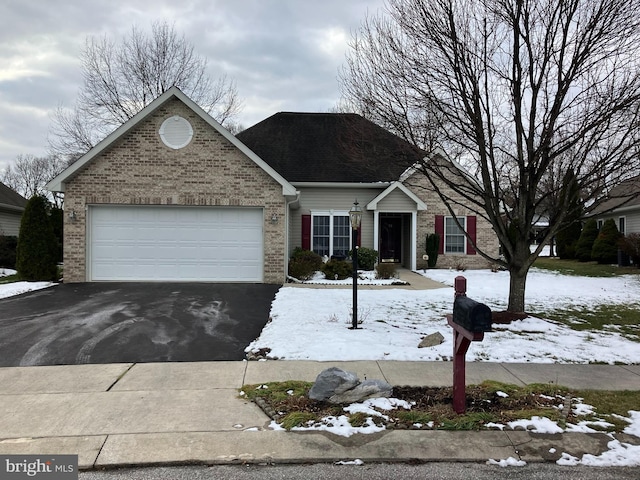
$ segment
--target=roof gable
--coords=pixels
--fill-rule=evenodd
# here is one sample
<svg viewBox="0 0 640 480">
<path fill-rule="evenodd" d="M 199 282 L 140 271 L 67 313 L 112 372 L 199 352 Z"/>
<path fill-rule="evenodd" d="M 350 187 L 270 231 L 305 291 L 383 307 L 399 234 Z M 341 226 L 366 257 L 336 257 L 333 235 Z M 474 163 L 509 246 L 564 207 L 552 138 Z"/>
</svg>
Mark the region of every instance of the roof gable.
<svg viewBox="0 0 640 480">
<path fill-rule="evenodd" d="M 72 179 L 75 175 L 99 155 L 110 147 L 125 134 L 129 132 L 156 111 L 172 99 L 177 98 L 238 149 L 282 186 L 283 195 L 296 195 L 296 190 L 291 184 L 236 137 L 223 127 L 200 107 L 176 87 L 172 87 L 161 95 L 130 119 L 114 131 L 83 156 L 47 184 L 47 188 L 52 191 L 65 192 L 65 183 Z"/>
<path fill-rule="evenodd" d="M 405 194 L 411 201 L 416 203 L 417 210 L 426 210 L 427 208 L 426 204 L 417 196 L 410 190 L 406 186 L 399 182 L 395 182 L 388 187 L 375 198 L 370 202 L 366 206 L 367 210 L 374 210 L 378 209 L 378 204 L 393 192 L 398 190 Z"/>
<path fill-rule="evenodd" d="M 407 168 L 424 157 L 424 153 L 404 140 L 357 114 L 331 113 L 302 113 L 280 112 L 238 134 L 238 138 L 290 182 L 317 182 L 368 183 L 396 181 Z"/>
</svg>

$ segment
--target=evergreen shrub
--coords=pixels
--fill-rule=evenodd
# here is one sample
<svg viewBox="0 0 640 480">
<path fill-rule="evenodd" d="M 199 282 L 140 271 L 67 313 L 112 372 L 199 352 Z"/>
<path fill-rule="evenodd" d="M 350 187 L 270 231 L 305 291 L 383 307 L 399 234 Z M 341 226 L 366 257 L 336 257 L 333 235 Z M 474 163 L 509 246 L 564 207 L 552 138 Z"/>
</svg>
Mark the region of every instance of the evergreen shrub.
<svg viewBox="0 0 640 480">
<path fill-rule="evenodd" d="M 57 240 L 54 233 L 49 213 L 50 207 L 48 200 L 42 196 L 36 195 L 27 202 L 22 218 L 17 246 L 16 263 L 16 270 L 22 279 L 30 281 L 56 281 L 58 276 L 57 263 Z"/>
<path fill-rule="evenodd" d="M 323 264 L 322 257 L 315 252 L 296 247 L 289 262 L 288 272 L 291 277 L 304 281 L 310 279 L 316 272 L 320 270 Z"/>
<path fill-rule="evenodd" d="M 360 247 L 357 249 L 358 267 L 360 269 L 369 271 L 374 270 L 375 265 L 378 260 L 378 251 L 368 248 L 364 247 Z M 350 250 L 349 254 L 351 257 L 354 253 Z"/>
<path fill-rule="evenodd" d="M 321 270 L 324 274 L 327 279 L 332 280 L 336 279 L 339 280 L 346 279 L 352 275 L 352 265 L 349 261 L 334 259 L 332 259 L 323 265 L 322 264 Z"/>
<path fill-rule="evenodd" d="M 16 259 L 16 253 L 18 238 L 15 236 L 8 236 L 0 235 L 0 268 L 4 268 L 15 269 Z"/>
<path fill-rule="evenodd" d="M 618 230 L 613 219 L 607 219 L 604 224 L 593 244 L 591 255 L 592 260 L 596 260 L 600 264 L 615 264 L 618 260 L 618 242 L 622 236 Z"/>
<path fill-rule="evenodd" d="M 577 259 L 582 262 L 586 262 L 591 260 L 591 254 L 594 242 L 598 235 L 598 229 L 596 219 L 589 219 L 585 224 L 576 246 L 575 254 Z"/>
<path fill-rule="evenodd" d="M 426 253 L 428 256 L 428 268 L 435 268 L 437 262 L 440 243 L 440 235 L 435 233 L 426 236 Z"/>
</svg>

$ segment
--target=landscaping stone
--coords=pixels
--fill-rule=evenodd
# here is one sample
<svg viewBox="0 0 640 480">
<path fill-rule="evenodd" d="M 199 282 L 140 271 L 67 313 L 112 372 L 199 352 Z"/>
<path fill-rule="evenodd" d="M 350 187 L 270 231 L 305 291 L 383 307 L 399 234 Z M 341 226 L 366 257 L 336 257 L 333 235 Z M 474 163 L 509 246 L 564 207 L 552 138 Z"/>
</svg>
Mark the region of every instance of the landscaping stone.
<svg viewBox="0 0 640 480">
<path fill-rule="evenodd" d="M 327 401 L 333 395 L 342 393 L 353 388 L 358 385 L 360 381 L 356 374 L 352 372 L 348 372 L 336 367 L 332 367 L 323 371 L 317 376 L 316 380 L 309 393 L 309 397 L 314 400 L 323 401 Z"/>
<path fill-rule="evenodd" d="M 423 348 L 436 346 L 442 344 L 445 340 L 443 336 L 440 332 L 435 332 L 435 333 L 425 336 L 418 346 L 418 348 Z"/>
<path fill-rule="evenodd" d="M 369 398 L 388 397 L 392 396 L 392 386 L 382 380 L 366 380 L 353 388 L 342 393 L 337 393 L 329 398 L 329 402 L 334 404 L 353 403 L 360 402 Z"/>
<path fill-rule="evenodd" d="M 368 380 L 361 382 L 355 373 L 345 371 L 336 367 L 332 367 L 323 371 L 317 376 L 316 380 L 309 393 L 309 397 L 314 400 L 321 401 L 327 401 L 334 404 L 351 403 L 362 401 L 368 398 L 381 397 L 390 397 L 392 393 L 392 386 L 386 382 L 381 380 Z"/>
</svg>

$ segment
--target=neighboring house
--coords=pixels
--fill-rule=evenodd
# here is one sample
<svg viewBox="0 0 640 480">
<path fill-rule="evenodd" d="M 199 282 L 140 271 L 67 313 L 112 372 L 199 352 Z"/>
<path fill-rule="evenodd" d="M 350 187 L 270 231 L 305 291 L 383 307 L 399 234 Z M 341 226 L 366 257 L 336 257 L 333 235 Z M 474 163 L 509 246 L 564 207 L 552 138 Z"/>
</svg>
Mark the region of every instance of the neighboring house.
<svg viewBox="0 0 640 480">
<path fill-rule="evenodd" d="M 613 219 L 621 233 L 626 235 L 632 233 L 640 233 L 640 176 L 636 176 L 621 183 L 611 189 L 607 200 L 597 207 L 590 215 L 597 220 L 598 228 L 601 228 L 604 222 L 608 219 Z"/>
<path fill-rule="evenodd" d="M 9 236 L 18 236 L 23 212 L 28 201 L 15 191 L 0 182 L 0 235 Z"/>
<path fill-rule="evenodd" d="M 380 261 L 393 261 L 413 269 L 421 262 L 427 233 L 442 232 L 440 266 L 483 266 L 487 263 L 457 229 L 423 177 L 405 173 L 421 154 L 395 136 L 356 115 L 328 114 L 277 114 L 234 137 L 175 87 L 164 93 L 48 184 L 50 190 L 65 193 L 64 257 L 66 281 L 208 281 L 281 283 L 285 280 L 289 255 L 295 247 L 311 248 L 323 255 L 345 256 L 349 249 L 351 232 L 347 213 L 357 198 L 364 211 L 359 245 L 380 250 Z M 498 244 L 490 226 L 461 207 L 457 213 L 480 245 L 497 254 Z"/>
</svg>

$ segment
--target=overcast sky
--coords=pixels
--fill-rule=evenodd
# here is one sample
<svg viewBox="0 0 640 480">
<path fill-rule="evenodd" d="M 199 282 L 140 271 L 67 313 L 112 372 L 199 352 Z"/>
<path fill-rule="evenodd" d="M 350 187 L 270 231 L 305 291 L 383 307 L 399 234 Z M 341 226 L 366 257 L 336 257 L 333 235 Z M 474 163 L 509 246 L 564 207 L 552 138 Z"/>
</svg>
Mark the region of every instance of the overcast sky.
<svg viewBox="0 0 640 480">
<path fill-rule="evenodd" d="M 224 72 L 235 81 L 244 106 L 239 122 L 246 128 L 279 111 L 306 111 L 324 112 L 335 105 L 339 98 L 338 71 L 344 60 L 348 40 L 368 12 L 373 13 L 383 6 L 383 0 L 51 0 L 1 0 L 0 8 L 0 170 L 20 154 L 45 155 L 51 115 L 58 105 L 72 106 L 81 84 L 79 54 L 87 37 L 106 35 L 117 40 L 128 34 L 134 25 L 148 32 L 153 21 L 168 21 L 193 44 L 197 53 L 207 58 L 212 78 Z"/>
</svg>

